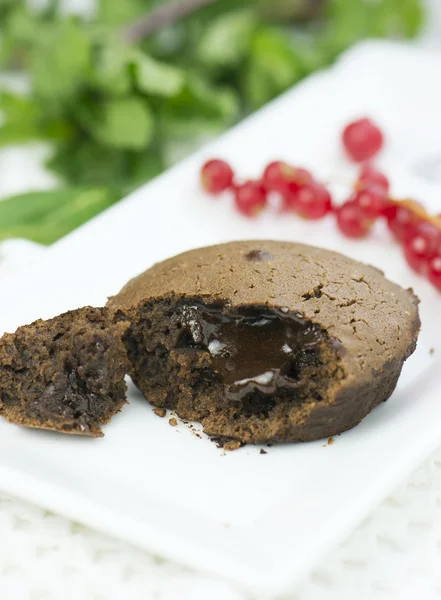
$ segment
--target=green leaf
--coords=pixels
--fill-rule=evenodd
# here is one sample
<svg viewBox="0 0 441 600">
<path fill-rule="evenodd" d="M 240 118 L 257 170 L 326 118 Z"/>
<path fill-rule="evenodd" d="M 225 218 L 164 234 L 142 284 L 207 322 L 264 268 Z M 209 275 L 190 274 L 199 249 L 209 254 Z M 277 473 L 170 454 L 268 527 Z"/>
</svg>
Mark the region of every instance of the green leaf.
<svg viewBox="0 0 441 600">
<path fill-rule="evenodd" d="M 16 94 L 10 92 L 2 91 L 0 94 L 0 112 L 4 121 L 3 125 L 0 125 L 0 147 L 12 144 L 20 144 L 35 140 L 59 140 L 66 139 L 71 136 L 72 130 L 71 124 L 62 119 L 53 118 L 49 120 L 43 112 L 43 107 L 36 102 L 32 97 Z"/>
<path fill-rule="evenodd" d="M 29 225 L 40 222 L 44 218 L 63 204 L 72 200 L 72 191 L 64 189 L 38 192 L 34 192 L 12 196 L 5 199 L 0 202 L 0 230 L 8 230 L 15 227 Z"/>
<path fill-rule="evenodd" d="M 248 53 L 252 35 L 256 26 L 256 19 L 254 13 L 250 10 L 243 10 L 226 13 L 221 15 L 212 21 L 205 31 L 196 48 L 196 52 L 197 56 L 201 62 L 209 66 L 219 66 L 223 67 L 227 66 L 236 65 L 242 61 Z"/>
<path fill-rule="evenodd" d="M 41 108 L 37 102 L 32 97 L 14 93 L 6 90 L 0 90 L 0 110 L 5 120 L 9 122 L 36 121 L 41 115 Z"/>
<path fill-rule="evenodd" d="M 7 35 L 17 43 L 27 43 L 35 41 L 38 35 L 38 21 L 31 10 L 25 5 L 19 6 L 13 11 L 8 20 Z"/>
<path fill-rule="evenodd" d="M 249 108 L 255 109 L 259 108 L 273 98 L 275 94 L 272 88 L 270 88 L 270 82 L 267 81 L 267 75 L 259 70 L 257 66 L 250 64 L 246 70 L 243 79 L 244 94 Z"/>
<path fill-rule="evenodd" d="M 258 108 L 288 88 L 299 80 L 303 73 L 301 64 L 297 55 L 288 38 L 279 30 L 272 28 L 265 28 L 256 33 L 252 43 L 250 59 L 245 72 L 245 87 L 244 91 L 249 104 L 253 108 Z"/>
<path fill-rule="evenodd" d="M 39 29 L 39 24 L 34 14 L 29 7 L 21 4 L 18 4 L 6 10 L 6 16 L 2 15 L 1 6 L 0 10 L 0 64 L 10 70 L 18 70 L 28 66 L 29 60 L 29 51 L 33 43 L 38 39 Z"/>
<path fill-rule="evenodd" d="M 83 26 L 74 20 L 64 20 L 52 24 L 43 29 L 38 43 L 33 50 L 31 72 L 34 91 L 43 101 L 56 102 L 73 101 L 73 97 L 82 86 L 90 68 L 91 60 L 91 42 Z"/>
<path fill-rule="evenodd" d="M 24 144 L 33 141 L 43 141 L 64 140 L 70 137 L 71 133 L 71 129 L 68 123 L 60 120 L 44 125 L 44 126 L 36 123 L 23 121 L 7 122 L 2 126 L 0 126 L 0 148 L 10 145 Z"/>
<path fill-rule="evenodd" d="M 119 200 L 119 196 L 114 194 L 110 188 L 94 188 L 83 190 L 77 190 L 70 203 L 61 205 L 58 209 L 46 217 L 39 225 L 32 234 L 32 240 L 43 244 L 50 244 L 56 241 L 90 220 Z"/>
<path fill-rule="evenodd" d="M 0 148 L 6 146 L 26 143 L 30 141 L 42 139 L 41 131 L 32 123 L 7 123 L 0 127 Z"/>
<path fill-rule="evenodd" d="M 161 152 L 154 146 L 141 151 L 122 150 L 108 147 L 89 140 L 82 143 L 71 142 L 58 146 L 55 153 L 47 165 L 67 182 L 72 185 L 90 186 L 101 185 L 121 190 L 121 196 L 160 173 L 164 167 Z"/>
<path fill-rule="evenodd" d="M 8 8 L 14 5 L 14 3 L 18 0 L 0 0 L 0 8 Z"/>
<path fill-rule="evenodd" d="M 311 0 L 258 0 L 259 13 L 265 18 L 271 21 L 289 21 L 309 19 L 314 16 L 320 15 L 322 7 L 322 2 Z"/>
<path fill-rule="evenodd" d="M 290 37 L 290 45 L 298 63 L 299 68 L 303 75 L 308 75 L 317 70 L 325 67 L 329 64 L 330 58 L 329 53 L 322 43 L 322 32 L 316 29 L 306 32 L 298 28 L 294 28 Z"/>
<path fill-rule="evenodd" d="M 124 195 L 132 191 L 137 187 L 144 184 L 161 173 L 165 167 L 162 153 L 156 148 L 151 148 L 145 152 L 137 153 L 127 156 L 127 160 L 130 164 L 129 175 L 126 182 L 122 182 L 124 184 Z"/>
<path fill-rule="evenodd" d="M 178 95 L 164 102 L 161 111 L 161 125 L 162 131 L 171 136 L 182 135 L 187 135 L 189 131 L 194 131 L 213 127 L 219 130 L 234 122 L 239 113 L 239 103 L 237 95 L 229 88 L 213 86 L 200 78 L 193 76 L 188 78 L 184 87 Z"/>
<path fill-rule="evenodd" d="M 276 87 L 281 91 L 285 89 L 297 81 L 300 75 L 299 62 L 292 46 L 287 38 L 282 31 L 267 28 L 262 30 L 256 34 L 253 40 L 251 52 L 254 63 L 263 71 L 270 76 Z"/>
<path fill-rule="evenodd" d="M 14 237 L 25 238 L 43 244 L 51 244 L 89 220 L 110 206 L 119 199 L 117 195 L 107 188 L 79 189 L 67 188 L 18 196 L 4 200 L 0 205 L 7 203 L 11 214 L 9 220 L 3 221 L 0 214 L 0 240 Z M 33 219 L 28 215 L 33 214 Z M 15 206 L 15 210 L 10 211 Z"/>
<path fill-rule="evenodd" d="M 95 67 L 91 74 L 91 80 L 94 86 L 98 87 L 102 91 L 112 96 L 128 95 L 132 87 L 132 82 L 130 72 L 130 54 L 127 48 L 114 43 L 101 47 L 96 59 Z"/>
<path fill-rule="evenodd" d="M 147 100 L 137 97 L 111 99 L 104 101 L 100 106 L 95 103 L 88 107 L 84 107 L 80 113 L 80 117 L 91 134 L 98 142 L 115 148 L 141 150 L 147 147 L 151 143 L 154 133 L 154 119 Z"/>
<path fill-rule="evenodd" d="M 98 185 L 106 185 L 113 186 L 117 185 L 128 177 L 128 167 L 124 152 L 97 143 L 92 140 L 85 140 L 80 144 L 76 139 L 56 147 L 54 154 L 47 163 L 47 167 L 65 180 L 68 184 L 89 186 Z"/>
<path fill-rule="evenodd" d="M 378 22 L 375 28 L 374 35 L 393 37 L 413 37 L 418 34 L 424 22 L 424 8 L 421 0 L 384 0 L 378 7 Z"/>
<path fill-rule="evenodd" d="M 158 61 L 143 52 L 137 51 L 132 52 L 132 62 L 134 71 L 135 81 L 140 91 L 149 94 L 168 97 L 177 95 L 183 89 L 185 82 L 185 73 L 180 69 L 163 62 Z"/>
<path fill-rule="evenodd" d="M 324 40 L 327 46 L 334 56 L 358 40 L 370 37 L 411 37 L 417 34 L 420 29 L 424 19 L 424 12 L 421 0 L 383 0 L 379 2 L 371 2 L 367 0 L 330 0 L 327 4 L 327 12 L 328 22 Z"/>
<path fill-rule="evenodd" d="M 106 23 L 115 24 L 121 24 L 130 21 L 140 15 L 146 13 L 153 4 L 152 0 L 98 0 L 98 20 Z"/>
</svg>

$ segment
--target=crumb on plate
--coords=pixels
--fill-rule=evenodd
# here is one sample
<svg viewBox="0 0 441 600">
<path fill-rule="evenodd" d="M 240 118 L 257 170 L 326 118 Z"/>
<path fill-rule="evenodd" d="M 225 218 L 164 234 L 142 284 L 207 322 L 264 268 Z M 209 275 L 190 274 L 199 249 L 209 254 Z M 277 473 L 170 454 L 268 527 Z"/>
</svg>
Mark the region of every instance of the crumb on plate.
<svg viewBox="0 0 441 600">
<path fill-rule="evenodd" d="M 166 409 L 161 407 L 156 407 L 153 411 L 157 416 L 162 418 L 166 416 Z"/>
</svg>

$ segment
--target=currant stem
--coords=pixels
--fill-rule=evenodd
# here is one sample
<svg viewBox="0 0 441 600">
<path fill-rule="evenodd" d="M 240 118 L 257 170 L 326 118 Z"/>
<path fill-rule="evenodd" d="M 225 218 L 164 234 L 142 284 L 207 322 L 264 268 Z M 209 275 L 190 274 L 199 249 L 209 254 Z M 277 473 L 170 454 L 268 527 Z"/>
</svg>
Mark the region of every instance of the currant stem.
<svg viewBox="0 0 441 600">
<path fill-rule="evenodd" d="M 395 199 L 389 199 L 390 202 L 394 204 L 403 206 L 423 220 L 431 223 L 439 229 L 441 230 L 441 216 L 436 216 L 430 215 L 422 206 L 415 202 L 411 199 L 401 199 L 403 200 Z"/>
</svg>

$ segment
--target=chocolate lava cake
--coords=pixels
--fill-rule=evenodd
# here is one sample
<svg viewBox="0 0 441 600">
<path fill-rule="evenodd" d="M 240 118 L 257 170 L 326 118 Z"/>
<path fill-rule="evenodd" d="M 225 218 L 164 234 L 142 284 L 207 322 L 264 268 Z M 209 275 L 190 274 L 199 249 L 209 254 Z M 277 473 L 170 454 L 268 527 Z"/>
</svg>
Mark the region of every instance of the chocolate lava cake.
<svg viewBox="0 0 441 600">
<path fill-rule="evenodd" d="M 247 443 L 307 441 L 334 435 L 357 425 L 375 406 L 389 398 L 395 387 L 405 359 L 414 351 L 419 330 L 418 301 L 414 294 L 387 280 L 379 270 L 334 252 L 296 243 L 269 241 L 248 241 L 231 243 L 190 251 L 162 262 L 129 282 L 108 304 L 116 319 L 131 324 L 124 335 L 132 379 L 150 403 L 157 407 L 173 409 L 181 418 L 200 421 L 206 433 L 213 437 Z"/>
</svg>

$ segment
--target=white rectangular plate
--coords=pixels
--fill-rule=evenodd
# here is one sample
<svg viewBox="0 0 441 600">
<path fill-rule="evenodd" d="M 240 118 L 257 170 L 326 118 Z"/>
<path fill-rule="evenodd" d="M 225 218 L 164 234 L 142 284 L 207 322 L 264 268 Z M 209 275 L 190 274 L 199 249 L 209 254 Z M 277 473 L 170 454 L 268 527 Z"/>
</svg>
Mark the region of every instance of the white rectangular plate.
<svg viewBox="0 0 441 600">
<path fill-rule="evenodd" d="M 389 277 L 406 286 L 414 286 L 421 299 L 422 330 L 416 354 L 407 363 L 396 392 L 388 402 L 374 411 L 360 426 L 336 438 L 332 446 L 319 442 L 268 448 L 265 456 L 253 445 L 228 454 L 204 437 L 198 439 L 184 423 L 175 428 L 153 414 L 151 406 L 131 388 L 129 405 L 105 428 L 105 439 L 84 439 L 24 429 L 0 421 L 0 487 L 10 492 L 180 562 L 226 577 L 265 597 L 283 592 L 351 529 L 399 479 L 441 441 L 440 367 L 441 296 L 407 268 L 399 250 L 381 227 L 368 241 L 350 242 L 337 233 L 332 220 L 312 224 L 290 216 L 267 213 L 255 221 L 247 221 L 234 212 L 227 199 L 212 200 L 199 191 L 198 170 L 204 158 L 216 155 L 227 156 L 242 175 L 255 176 L 267 160 L 281 158 L 312 168 L 315 173 L 333 182 L 336 193 L 348 194 L 355 171 L 345 161 L 339 146 L 339 130 L 349 118 L 368 114 L 380 122 L 387 135 L 387 148 L 379 162 L 392 177 L 395 194 L 414 195 L 439 212 L 441 185 L 435 163 L 441 156 L 441 87 L 433 74 L 441 72 L 441 59 L 437 55 L 403 46 L 378 43 L 359 46 L 345 56 L 333 70 L 314 76 L 218 140 L 48 250 L 33 272 L 3 281 L 0 297 L 0 330 L 13 331 L 18 325 L 86 304 L 102 304 L 131 277 L 157 261 L 188 248 L 237 239 L 269 238 L 302 241 L 338 250 L 381 267 Z"/>
</svg>

